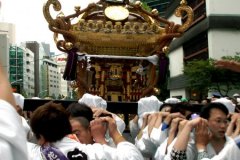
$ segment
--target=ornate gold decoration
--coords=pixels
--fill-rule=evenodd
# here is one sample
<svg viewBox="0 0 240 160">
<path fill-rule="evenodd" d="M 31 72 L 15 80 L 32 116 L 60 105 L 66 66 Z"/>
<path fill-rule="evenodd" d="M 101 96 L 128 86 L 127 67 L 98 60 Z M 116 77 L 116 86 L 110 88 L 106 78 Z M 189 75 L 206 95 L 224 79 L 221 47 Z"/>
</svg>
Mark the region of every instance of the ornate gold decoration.
<svg viewBox="0 0 240 160">
<path fill-rule="evenodd" d="M 121 32 L 122 28 L 121 22 L 116 22 L 114 27 L 116 30 L 116 32 Z"/>
<path fill-rule="evenodd" d="M 168 46 L 164 46 L 162 50 L 164 52 L 162 53 L 168 54 L 170 49 L 169 48 Z"/>
<path fill-rule="evenodd" d="M 87 8 L 83 9 L 79 6 L 74 8 L 75 13 L 69 15 L 65 15 L 61 11 L 61 3 L 57 0 L 48 0 L 43 7 L 43 13 L 45 18 L 49 25 L 49 29 L 54 33 L 54 40 L 58 49 L 61 51 L 66 52 L 74 48 L 81 52 L 84 52 L 88 54 L 97 54 L 125 56 L 150 56 L 154 54 L 158 55 L 163 52 L 167 53 L 168 49 L 162 47 L 168 46 L 174 38 L 179 37 L 190 27 L 193 21 L 193 10 L 187 5 L 186 0 L 182 0 L 180 6 L 176 9 L 175 14 L 178 17 L 188 16 L 186 20 L 183 24 L 175 24 L 159 16 L 158 11 L 154 8 L 150 13 L 142 8 L 142 3 L 138 0 L 134 5 L 128 1 L 124 1 L 118 4 L 109 2 L 105 0 L 101 0 L 98 2 L 89 4 Z M 143 92 L 143 96 L 152 91 L 157 83 L 157 74 L 151 74 L 148 86 Z M 59 14 L 54 19 L 51 15 L 50 10 L 51 5 Z M 79 19 L 77 23 L 73 23 L 74 17 Z M 112 14 L 117 12 L 122 14 Z M 154 73 L 154 66 L 152 70 L 152 73 Z M 63 37 L 62 40 L 58 38 Z M 78 87 L 80 91 L 82 89 Z"/>
<path fill-rule="evenodd" d="M 159 95 L 161 92 L 161 90 L 155 87 L 156 88 L 153 88 L 154 93 L 157 95 Z"/>
<path fill-rule="evenodd" d="M 66 44 L 65 42 L 65 47 L 68 51 L 69 50 L 73 48 L 73 44 L 71 42 L 67 42 Z"/>
<path fill-rule="evenodd" d="M 89 54 L 103 54 L 99 52 L 91 52 L 93 47 L 97 50 L 102 47 L 111 48 L 112 55 L 120 54 L 117 48 L 123 48 L 123 53 L 130 48 L 134 48 L 135 52 L 132 54 L 126 54 L 136 56 L 139 52 L 140 45 L 141 47 L 142 56 L 148 56 L 157 50 L 161 50 L 161 46 L 165 46 L 164 42 L 169 44 L 174 37 L 179 37 L 191 24 L 193 20 L 193 10 L 183 2 L 176 10 L 176 16 L 182 16 L 181 13 L 186 12 L 188 17 L 186 22 L 182 25 L 177 25 L 162 18 L 157 14 L 157 10 L 153 10 L 152 13 L 145 11 L 141 6 L 141 2 L 137 2 L 134 4 L 129 3 L 128 1 L 124 2 L 125 4 L 114 6 L 112 4 L 102 0 L 97 4 L 93 3 L 83 10 L 79 6 L 75 7 L 75 13 L 66 16 L 62 13 L 58 15 L 54 20 L 50 13 L 50 6 L 53 6 L 54 11 L 61 11 L 61 3 L 57 0 L 48 0 L 43 9 L 44 16 L 49 25 L 50 30 L 54 32 L 54 39 L 59 50 L 66 52 L 69 50 L 64 47 L 64 42 L 72 42 L 73 47 L 82 48 L 81 45 L 85 48 L 85 52 Z M 120 25 L 115 26 L 115 30 L 113 30 L 113 25 L 110 21 L 106 21 L 104 11 L 111 9 L 117 7 L 120 12 L 124 13 L 126 18 L 130 19 L 122 24 L 123 28 L 120 30 Z M 72 19 L 81 16 L 77 24 L 72 24 Z M 137 22 L 142 30 L 136 30 L 135 22 Z M 58 34 L 63 36 L 62 40 L 58 40 Z M 116 21 L 121 20 L 125 18 L 118 18 L 113 20 Z M 160 26 L 160 23 L 165 24 L 164 28 Z M 99 24 L 99 20 L 101 20 L 103 25 Z M 142 49 L 143 43 L 146 48 Z M 132 11 L 129 12 L 129 7 Z"/>
<path fill-rule="evenodd" d="M 125 8 L 122 6 L 110 6 L 106 8 L 104 12 L 106 16 L 110 19 L 114 21 L 121 21 L 126 19 L 129 15 L 129 11 Z"/>
</svg>

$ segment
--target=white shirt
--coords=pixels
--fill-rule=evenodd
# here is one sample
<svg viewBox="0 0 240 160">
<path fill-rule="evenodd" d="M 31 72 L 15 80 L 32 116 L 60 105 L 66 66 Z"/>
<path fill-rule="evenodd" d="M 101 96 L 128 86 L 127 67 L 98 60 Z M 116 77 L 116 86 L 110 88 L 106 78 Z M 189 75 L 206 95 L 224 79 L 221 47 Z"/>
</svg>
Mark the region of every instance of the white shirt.
<svg viewBox="0 0 240 160">
<path fill-rule="evenodd" d="M 230 141 L 229 143 L 225 145 L 225 146 L 218 155 L 217 155 L 210 159 L 213 160 L 239 160 L 240 154 L 240 148 L 238 148 L 238 147 L 234 141 Z M 211 160 L 208 158 L 204 158 L 201 160 Z"/>
<path fill-rule="evenodd" d="M 190 160 L 196 160 L 197 158 L 197 148 L 196 148 L 193 134 L 191 133 L 190 139 L 188 144 L 187 151 L 187 159 Z M 212 145 L 210 144 L 212 143 L 209 143 L 206 148 L 206 151 L 209 157 L 211 158 L 215 156 L 216 154 L 217 156 L 217 154 L 214 149 Z M 233 139 L 229 137 L 225 136 L 226 137 L 226 141 L 224 145 L 225 146 L 230 143 L 232 143 Z"/>
<path fill-rule="evenodd" d="M 27 148 L 26 133 L 25 133 L 21 122 L 21 118 L 16 111 L 13 106 L 12 106 L 7 102 L 3 100 L 0 100 L 0 159 L 5 160 L 28 160 Z"/>
<path fill-rule="evenodd" d="M 148 126 L 147 126 L 143 129 L 142 134 L 142 136 L 139 140 L 136 136 L 135 141 L 135 143 L 136 147 L 140 150 L 144 157 L 149 157 L 149 158 L 153 157 L 155 153 L 157 148 L 154 143 L 150 140 L 150 138 L 148 134 Z"/>
<path fill-rule="evenodd" d="M 126 125 L 124 121 L 118 116 L 115 114 L 113 114 L 113 117 L 116 122 L 117 127 L 120 133 L 124 133 L 123 132 L 125 129 Z"/>
<path fill-rule="evenodd" d="M 174 145 L 177 139 L 178 138 L 174 138 L 174 139 L 171 143 L 171 144 L 167 146 L 168 139 L 169 138 L 165 139 L 163 143 L 159 146 L 155 154 L 154 159 L 157 160 L 171 160 L 171 152 Z M 166 148 L 167 150 L 167 155 L 166 152 Z"/>
<path fill-rule="evenodd" d="M 140 129 L 137 123 L 134 123 L 133 120 L 130 120 L 129 123 L 129 127 L 131 136 L 135 139 L 135 138 L 138 134 L 140 130 Z"/>
<path fill-rule="evenodd" d="M 155 147 L 159 147 L 164 141 L 168 136 L 168 129 L 164 129 L 162 132 L 162 124 L 158 127 L 160 128 L 153 128 L 152 133 L 151 131 L 150 137 L 151 141 L 157 146 Z"/>
<path fill-rule="evenodd" d="M 67 152 L 72 151 L 76 148 L 83 152 L 88 156 L 88 160 L 143 160 L 143 158 L 141 154 L 134 145 L 128 142 L 122 142 L 117 145 L 117 148 L 110 147 L 106 145 L 103 145 L 96 143 L 92 145 L 88 145 L 82 144 L 71 139 L 65 136 L 62 140 L 51 144 L 57 148 L 67 157 Z M 28 148 L 30 156 L 30 160 L 41 160 L 41 157 L 40 146 L 30 143 L 28 143 Z"/>
</svg>

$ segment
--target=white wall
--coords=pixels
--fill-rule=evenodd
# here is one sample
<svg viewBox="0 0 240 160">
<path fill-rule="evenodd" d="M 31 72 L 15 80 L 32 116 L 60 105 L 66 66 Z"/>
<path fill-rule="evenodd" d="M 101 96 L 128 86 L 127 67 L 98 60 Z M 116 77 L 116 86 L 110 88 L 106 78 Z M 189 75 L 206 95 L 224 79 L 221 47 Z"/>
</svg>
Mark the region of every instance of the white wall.
<svg viewBox="0 0 240 160">
<path fill-rule="evenodd" d="M 176 24 L 182 24 L 181 19 L 180 17 L 176 17 L 174 14 L 172 15 L 168 18 L 168 21 L 172 22 L 171 21 L 175 23 Z"/>
<path fill-rule="evenodd" d="M 206 0 L 207 12 L 207 16 L 212 15 L 218 15 L 216 14 L 223 15 L 240 15 L 240 11 L 239 6 L 240 8 L 240 0 Z"/>
<path fill-rule="evenodd" d="M 184 48 L 180 47 L 174 50 L 175 51 L 170 52 L 169 57 L 170 63 L 169 67 L 170 73 L 170 77 L 178 76 L 179 75 L 183 74 L 183 49 Z"/>
<path fill-rule="evenodd" d="M 184 72 L 182 72 L 183 68 L 183 49 L 184 48 L 180 47 L 171 52 L 169 54 L 170 66 L 169 64 L 170 73 L 170 77 L 172 77 L 180 75 Z M 181 24 L 181 18 L 177 17 L 173 14 L 168 20 L 169 21 L 171 21 L 175 23 L 176 24 Z"/>
<path fill-rule="evenodd" d="M 16 38 L 15 33 L 15 25 L 10 23 L 6 23 L 0 22 L 0 33 L 3 34 L 7 34 L 9 39 L 9 43 L 14 44 L 16 43 L 15 36 Z"/>
<path fill-rule="evenodd" d="M 223 56 L 231 56 L 236 54 L 236 52 L 240 52 L 240 30 L 231 30 L 217 29 L 213 29 L 208 32 L 209 54 L 209 57 L 216 59 L 220 59 Z M 240 0 L 239 1 L 240 3 Z"/>
<path fill-rule="evenodd" d="M 187 95 L 185 94 L 187 94 L 185 89 L 177 89 L 175 90 L 170 90 L 170 97 L 178 96 L 182 96 L 182 98 L 187 98 Z"/>
<path fill-rule="evenodd" d="M 9 41 L 8 41 L 9 39 L 7 34 L 0 34 L 0 61 L 2 66 L 6 73 L 8 73 L 9 69 Z"/>
</svg>

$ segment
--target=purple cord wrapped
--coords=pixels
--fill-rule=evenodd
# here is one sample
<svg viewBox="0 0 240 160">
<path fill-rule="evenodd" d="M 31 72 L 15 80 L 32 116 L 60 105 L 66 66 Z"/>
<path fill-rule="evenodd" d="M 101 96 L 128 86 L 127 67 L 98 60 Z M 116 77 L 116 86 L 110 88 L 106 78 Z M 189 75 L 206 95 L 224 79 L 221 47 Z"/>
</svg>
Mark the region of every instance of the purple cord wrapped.
<svg viewBox="0 0 240 160">
<path fill-rule="evenodd" d="M 159 73 L 159 78 L 158 83 L 163 84 L 165 83 L 168 70 L 169 66 L 169 60 L 164 53 L 163 53 L 159 55 L 159 71 L 158 75 Z"/>
<path fill-rule="evenodd" d="M 65 80 L 72 81 L 76 79 L 76 75 L 77 63 L 78 57 L 77 53 L 77 49 L 75 48 L 71 49 L 68 53 L 67 62 L 65 68 L 64 74 L 63 75 L 63 79 Z"/>
</svg>

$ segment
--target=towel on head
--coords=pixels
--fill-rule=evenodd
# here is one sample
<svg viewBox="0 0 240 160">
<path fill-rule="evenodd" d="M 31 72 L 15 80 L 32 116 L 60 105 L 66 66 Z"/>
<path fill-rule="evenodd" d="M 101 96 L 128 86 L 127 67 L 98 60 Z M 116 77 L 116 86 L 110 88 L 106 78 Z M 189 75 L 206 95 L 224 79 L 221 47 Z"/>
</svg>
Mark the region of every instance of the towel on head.
<svg viewBox="0 0 240 160">
<path fill-rule="evenodd" d="M 24 99 L 25 99 L 21 94 L 17 93 L 13 93 L 13 95 L 15 99 L 16 105 L 17 105 L 22 109 L 23 109 L 24 103 Z"/>
<path fill-rule="evenodd" d="M 234 113 L 235 111 L 235 106 L 236 108 L 235 104 L 232 104 L 234 103 L 230 100 L 226 98 L 220 98 L 215 100 L 214 99 L 213 103 L 216 102 L 221 103 L 226 106 L 229 112 L 230 113 Z"/>
<path fill-rule="evenodd" d="M 164 101 L 165 103 L 174 104 L 181 102 L 181 100 L 177 98 L 169 98 Z"/>
<path fill-rule="evenodd" d="M 158 100 L 156 96 L 149 96 L 151 97 L 147 97 L 141 98 L 138 102 L 138 114 L 139 118 L 138 123 L 140 128 L 141 127 L 143 119 L 143 116 L 147 113 L 151 113 L 158 112 L 160 107 L 163 103 L 162 102 Z"/>
<path fill-rule="evenodd" d="M 88 105 L 90 107 L 97 107 L 105 109 L 107 108 L 107 102 L 102 98 L 98 96 L 89 94 L 87 93 L 86 93 L 82 96 L 83 97 L 79 99 L 78 103 L 84 103 Z"/>
</svg>

